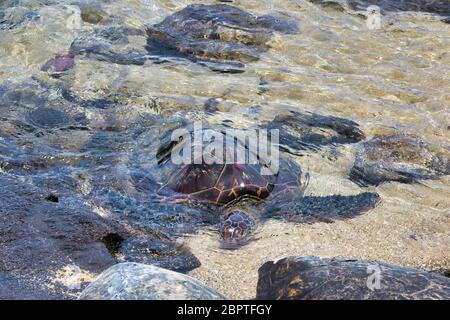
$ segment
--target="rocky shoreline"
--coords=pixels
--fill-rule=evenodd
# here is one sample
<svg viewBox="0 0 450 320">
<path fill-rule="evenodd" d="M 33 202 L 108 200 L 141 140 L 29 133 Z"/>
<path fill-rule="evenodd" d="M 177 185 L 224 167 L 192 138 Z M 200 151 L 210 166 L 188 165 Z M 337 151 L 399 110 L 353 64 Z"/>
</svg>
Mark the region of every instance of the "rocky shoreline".
<svg viewBox="0 0 450 320">
<path fill-rule="evenodd" d="M 217 299 L 236 298 L 191 278 L 209 257 L 208 250 L 228 263 L 226 276 L 235 274 L 234 256 L 223 249 L 211 248 L 192 239 L 213 229 L 207 239 L 219 243 L 221 235 L 216 231 L 223 226 L 223 206 L 248 193 L 265 202 L 263 206 L 249 203 L 255 215 L 250 223 L 242 213 L 224 221 L 240 232 L 254 227 L 258 231 L 251 240 L 269 239 L 273 233 L 259 234 L 271 219 L 283 225 L 274 231 L 295 230 L 295 225 L 319 225 L 319 234 L 325 233 L 331 224 L 348 221 L 351 230 L 362 219 L 386 219 L 379 223 L 397 226 L 398 220 L 391 221 L 384 204 L 398 202 L 390 188 L 400 185 L 402 198 L 398 206 L 409 199 L 430 198 L 421 187 L 426 183 L 436 183 L 444 195 L 431 197 L 428 211 L 410 213 L 418 218 L 414 223 L 405 218 L 406 209 L 398 215 L 407 222 L 396 242 L 427 255 L 427 246 L 435 250 L 427 256 L 427 261 L 437 261 L 443 269 L 448 268 L 448 210 L 445 200 L 450 164 L 450 144 L 425 137 L 423 133 L 404 132 L 403 127 L 382 126 L 381 133 L 374 134 L 371 111 L 354 121 L 347 113 L 325 110 L 309 111 L 306 104 L 283 104 L 282 100 L 269 96 L 293 71 L 287 69 L 288 59 L 273 57 L 271 53 L 280 49 L 280 39 L 299 37 L 305 25 L 298 15 L 278 10 L 268 14 L 243 8 L 238 4 L 179 4 L 177 10 L 165 9 L 150 17 L 152 22 L 129 23 L 125 13 L 114 11 L 114 5 L 80 1 L 66 5 L 73 9 L 82 27 L 69 27 L 70 39 L 34 61 L 30 73 L 15 71 L 17 78 L 7 77 L 17 48 L 1 58 L 4 76 L 0 86 L 0 299 Z M 281 242 L 276 253 L 284 259 L 271 263 L 261 249 L 256 250 L 266 262 L 260 267 L 257 287 L 245 288 L 246 297 L 258 299 L 450 299 L 449 278 L 430 271 L 428 266 L 415 269 L 375 261 L 305 256 L 291 257 Z M 181 172 L 196 173 L 189 167 L 175 168 L 162 162 L 160 157 L 174 146 L 165 140 L 178 127 L 191 127 L 195 120 L 223 131 L 228 128 L 277 129 L 280 133 L 278 146 L 282 153 L 282 171 L 274 181 L 261 180 L 258 174 L 251 176 L 247 167 L 229 176 L 248 179 L 238 186 L 225 187 L 230 180 L 203 181 L 199 188 L 212 189 L 222 186 L 219 196 L 206 206 L 186 201 L 164 201 L 160 191 L 166 185 L 171 193 L 192 184 L 189 180 L 169 184 Z M 68 9 L 54 1 L 28 1 L 5 1 L 0 4 L 0 35 L 7 51 L 16 35 L 33 29 L 55 37 L 58 33 L 45 17 Z M 395 6 L 389 1 L 377 1 L 386 16 L 403 12 L 417 12 L 438 17 L 440 24 L 446 25 L 450 6 L 442 0 L 420 6 L 420 1 L 411 0 Z M 345 14 L 344 19 L 359 19 L 370 1 L 305 1 L 301 8 Z M 371 290 L 367 285 L 367 268 L 373 264 L 382 270 L 381 290 Z M 329 166 L 325 175 L 311 173 L 311 187 L 308 179 L 293 182 L 292 175 L 306 172 L 306 161 L 315 166 Z M 187 97 L 175 91 L 199 75 L 208 79 Z M 380 239 L 377 228 L 368 226 L 368 231 L 347 235 L 353 245 L 370 232 Z M 208 92 L 214 83 L 230 81 L 234 86 L 218 95 Z M 337 188 L 326 189 L 328 174 L 338 167 L 337 163 L 343 163 L 338 180 L 332 182 Z M 170 76 L 165 84 L 148 81 L 153 72 L 165 72 Z M 389 99 L 405 99 L 419 105 L 424 101 L 414 96 L 417 91 Z M 273 62 L 282 72 L 275 75 L 262 67 Z M 271 199 L 272 186 L 278 195 L 287 190 L 285 198 Z M 162 93 L 146 92 L 145 86 L 168 90 Z M 258 270 L 241 269 L 254 279 Z M 205 167 L 210 176 L 222 176 L 210 167 Z M 331 78 L 331 66 L 319 65 Z M 106 70 L 101 79 L 94 78 L 102 67 Z M 188 189 L 184 194 L 196 194 L 199 189 Z M 330 250 L 332 256 L 340 256 L 340 250 Z M 293 101 L 302 96 L 296 88 Z M 229 199 L 222 195 L 224 189 L 230 191 Z M 239 92 L 248 83 L 252 90 Z M 203 192 L 207 201 L 213 197 Z M 234 117 L 245 119 L 239 124 Z"/>
</svg>

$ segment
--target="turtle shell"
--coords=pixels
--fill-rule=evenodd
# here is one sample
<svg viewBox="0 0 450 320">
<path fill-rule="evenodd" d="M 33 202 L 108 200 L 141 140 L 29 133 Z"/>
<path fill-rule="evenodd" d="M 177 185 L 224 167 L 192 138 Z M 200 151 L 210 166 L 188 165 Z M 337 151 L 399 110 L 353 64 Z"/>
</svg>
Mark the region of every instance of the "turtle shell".
<svg viewBox="0 0 450 320">
<path fill-rule="evenodd" d="M 188 197 L 204 202 L 216 204 L 227 204 L 243 197 L 252 198 L 258 200 L 266 198 L 273 192 L 291 185 L 298 187 L 297 175 L 281 171 L 273 172 L 270 167 L 255 154 L 253 159 L 258 159 L 257 163 L 242 163 L 217 160 L 226 160 L 231 158 L 218 159 L 210 155 L 215 161 L 204 162 L 205 150 L 210 150 L 205 142 L 200 146 L 192 144 L 191 149 L 193 150 L 199 147 L 203 150 L 202 159 L 197 159 L 191 163 L 175 166 L 169 159 L 168 154 L 175 148 L 183 148 L 189 139 L 185 138 L 175 143 L 172 141 L 160 147 L 160 159 L 164 158 L 161 169 L 168 175 L 165 185 L 160 189 L 160 193 L 166 194 L 171 192 L 188 195 Z M 228 155 L 240 151 L 245 151 L 247 155 L 251 152 L 239 138 L 230 138 L 223 134 L 224 148 L 222 153 Z M 283 177 L 282 182 L 277 178 Z M 290 168 L 288 165 L 283 167 Z"/>
<path fill-rule="evenodd" d="M 189 164 L 184 166 L 180 171 L 176 171 L 166 186 L 172 190 L 178 193 L 186 194 L 196 199 L 217 204 L 226 204 L 231 202 L 236 199 L 243 197 L 250 197 L 258 199 L 263 199 L 269 196 L 274 187 L 274 177 L 261 175 L 256 165 L 232 163 L 230 164 Z"/>
<path fill-rule="evenodd" d="M 176 142 L 167 140 L 160 146 L 157 157 L 162 167 L 160 171 L 168 175 L 165 185 L 160 189 L 160 193 L 165 194 L 172 193 L 183 194 L 202 202 L 217 204 L 227 204 L 243 197 L 261 200 L 270 197 L 281 197 L 285 200 L 288 195 L 294 195 L 299 193 L 301 169 L 295 162 L 280 156 L 279 165 L 276 170 L 267 164 L 267 160 L 252 152 L 242 137 L 235 137 L 231 138 L 223 133 L 223 154 L 225 158 L 219 159 L 215 154 L 211 154 L 211 149 L 207 142 L 200 146 L 186 137 Z M 169 159 L 169 155 L 176 149 L 180 150 L 186 147 L 186 143 L 190 144 L 191 151 L 203 150 L 202 159 L 194 159 L 193 163 L 175 166 Z M 240 151 L 246 153 L 246 159 L 258 159 L 254 162 L 246 163 L 228 161 L 232 154 L 237 155 Z M 206 154 L 209 161 L 204 161 Z M 195 134 L 190 132 L 191 138 Z"/>
</svg>

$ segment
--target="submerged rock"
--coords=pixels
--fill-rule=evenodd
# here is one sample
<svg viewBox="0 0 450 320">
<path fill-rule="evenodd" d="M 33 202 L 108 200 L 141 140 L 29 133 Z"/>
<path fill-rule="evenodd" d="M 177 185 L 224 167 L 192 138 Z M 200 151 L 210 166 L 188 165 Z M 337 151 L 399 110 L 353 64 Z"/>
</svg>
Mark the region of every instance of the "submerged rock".
<svg viewBox="0 0 450 320">
<path fill-rule="evenodd" d="M 42 107 L 46 105 L 50 99 L 50 90 L 43 88 L 40 84 L 35 81 L 28 81 L 23 83 L 17 84 L 7 82 L 0 85 L 0 106 L 2 113 L 2 117 L 9 113 L 17 112 L 18 107 L 19 108 L 27 109 L 35 107 Z"/>
<path fill-rule="evenodd" d="M 307 0 L 310 2 L 314 4 L 317 4 L 325 8 L 330 9 L 337 11 L 342 12 L 346 10 L 346 1 L 344 0 L 338 1 L 340 0 Z"/>
<path fill-rule="evenodd" d="M 2 0 L 0 3 L 0 8 L 17 7 L 22 7 L 34 10 L 38 9 L 43 6 L 49 6 L 53 5 L 58 4 L 59 0 Z"/>
<path fill-rule="evenodd" d="M 102 28 L 80 34 L 72 43 L 70 49 L 70 53 L 77 55 L 85 55 L 90 58 L 113 63 L 127 65 L 143 65 L 148 58 L 146 57 L 147 53 L 144 48 L 131 42 L 129 37 L 135 37 L 144 35 L 143 31 L 137 29 L 125 27 L 108 27 L 106 28 Z"/>
<path fill-rule="evenodd" d="M 261 53 L 269 48 L 268 43 L 274 32 L 293 33 L 298 31 L 297 25 L 284 19 L 268 16 L 257 17 L 239 8 L 223 4 L 210 5 L 194 4 L 188 6 L 182 10 L 171 15 L 160 23 L 147 28 L 148 44 L 147 48 L 151 54 L 166 56 L 180 56 L 206 65 L 218 71 L 231 72 L 237 72 L 242 71 L 244 63 L 258 60 Z M 231 63 L 235 61 L 240 63 Z"/>
<path fill-rule="evenodd" d="M 102 10 L 100 6 L 94 5 L 87 3 L 86 4 L 82 4 L 80 5 L 81 13 L 81 19 L 85 22 L 93 24 L 97 24 L 107 19 L 108 15 L 104 10 Z"/>
<path fill-rule="evenodd" d="M 271 300 L 275 299 L 298 300 L 345 300 L 349 299 L 358 300 L 424 300 L 435 299 L 444 300 L 450 298 L 450 279 L 433 273 L 393 265 L 374 261 L 323 258 L 315 257 L 288 257 L 275 262 L 271 261 L 265 263 L 259 270 L 259 278 L 257 288 L 257 299 Z"/>
<path fill-rule="evenodd" d="M 41 68 L 41 70 L 50 73 L 53 77 L 57 78 L 61 76 L 64 72 L 73 68 L 75 64 L 75 55 L 72 53 L 66 53 L 64 54 L 58 54 L 53 58 L 46 62 Z"/>
<path fill-rule="evenodd" d="M 154 265 L 163 268 L 183 273 L 193 270 L 201 265 L 200 261 L 183 245 L 175 242 L 169 241 L 169 239 L 159 239 L 147 236 L 140 236 L 127 239 L 121 245 L 117 255 L 124 261 L 141 263 Z"/>
<path fill-rule="evenodd" d="M 163 203 L 154 203 L 149 200 L 141 199 L 140 194 L 135 198 L 134 191 L 127 195 L 110 189 L 111 187 L 106 186 L 91 196 L 91 197 L 103 207 L 117 214 L 134 223 L 137 223 L 152 229 L 157 229 L 174 236 L 179 236 L 196 233 L 201 226 L 213 225 L 220 222 L 220 216 L 209 211 L 194 206 L 190 207 L 183 204 Z M 155 196 L 156 189 L 147 195 L 150 199 Z M 195 265 L 195 260 L 191 260 L 188 255 L 189 260 L 193 262 L 191 265 Z M 153 259 L 150 257 L 140 257 L 143 259 Z"/>
<path fill-rule="evenodd" d="M 68 115 L 64 112 L 56 109 L 48 108 L 37 108 L 27 114 L 27 119 L 31 124 L 41 128 L 56 128 L 63 127 L 69 125 L 72 121 Z"/>
<path fill-rule="evenodd" d="M 312 113 L 303 113 L 291 111 L 289 115 L 279 115 L 266 126 L 270 130 L 279 129 L 279 143 L 282 150 L 295 155 L 301 155 L 307 150 L 318 150 L 324 146 L 329 145 L 336 144 L 357 143 L 365 138 L 363 132 L 357 127 L 359 126 L 356 122 L 346 119 L 330 116 L 325 116 Z"/>
<path fill-rule="evenodd" d="M 73 130 L 88 131 L 88 121 L 84 111 L 79 104 L 73 103 L 64 98 L 64 90 L 58 87 L 50 86 L 40 81 L 30 80 L 20 83 L 5 83 L 0 86 L 0 106 L 2 126 L 0 126 L 0 134 L 5 138 L 11 139 L 20 144 L 24 138 L 27 142 L 27 146 L 36 145 L 32 153 L 38 152 L 47 153 L 47 156 L 51 156 L 48 149 L 44 150 L 38 147 L 39 144 L 47 144 L 42 140 L 38 139 L 35 135 L 42 131 L 41 129 L 61 129 L 58 135 L 54 136 L 56 142 L 66 138 L 72 140 L 69 133 L 65 134 L 61 130 Z M 58 153 L 60 152 L 60 147 L 57 147 Z M 20 154 L 16 154 L 16 159 L 19 155 Z"/>
<path fill-rule="evenodd" d="M 121 263 L 110 268 L 105 271 L 81 293 L 79 300 L 217 300 L 226 299 L 223 295 L 206 286 L 197 280 L 188 276 L 178 273 L 153 266 L 135 263 Z"/>
<path fill-rule="evenodd" d="M 24 26 L 28 23 L 32 21 L 36 21 L 40 19 L 40 16 L 35 12 L 31 10 L 21 7 L 11 7 L 0 11 L 0 30 L 6 30 L 13 29 Z"/>
<path fill-rule="evenodd" d="M 351 180 L 362 185 L 366 184 L 377 185 L 390 181 L 396 181 L 404 183 L 409 183 L 424 179 L 436 179 L 443 175 L 450 174 L 450 150 L 448 149 L 432 145 L 423 141 L 418 137 L 406 135 L 393 135 L 391 136 L 377 136 L 371 140 L 364 143 L 361 150 L 357 154 L 355 162 L 350 174 Z"/>
</svg>

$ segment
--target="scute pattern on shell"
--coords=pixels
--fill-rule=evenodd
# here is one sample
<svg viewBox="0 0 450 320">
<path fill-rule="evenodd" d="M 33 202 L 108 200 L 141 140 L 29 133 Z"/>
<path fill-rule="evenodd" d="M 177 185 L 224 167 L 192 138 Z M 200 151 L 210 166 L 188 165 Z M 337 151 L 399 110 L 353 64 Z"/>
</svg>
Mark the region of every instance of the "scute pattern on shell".
<svg viewBox="0 0 450 320">
<path fill-rule="evenodd" d="M 250 196 L 261 199 L 268 197 L 273 188 L 273 184 L 270 178 L 265 178 L 250 165 L 242 165 L 234 163 L 233 164 L 215 165 L 208 165 L 204 164 L 198 165 L 193 164 L 184 166 L 180 172 L 176 171 L 169 182 L 166 186 L 179 193 L 188 194 L 190 197 L 208 202 L 220 204 L 225 204 L 243 196 Z"/>
</svg>

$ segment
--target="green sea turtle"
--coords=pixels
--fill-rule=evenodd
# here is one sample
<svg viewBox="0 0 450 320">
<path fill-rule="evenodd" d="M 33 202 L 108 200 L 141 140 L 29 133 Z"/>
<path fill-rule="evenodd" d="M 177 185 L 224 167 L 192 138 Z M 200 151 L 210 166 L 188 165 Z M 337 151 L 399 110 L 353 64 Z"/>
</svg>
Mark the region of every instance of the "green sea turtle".
<svg viewBox="0 0 450 320">
<path fill-rule="evenodd" d="M 200 133 L 194 131 L 176 141 L 166 138 L 157 152 L 158 166 L 154 168 L 155 178 L 161 185 L 157 193 L 166 197 L 163 201 L 203 208 L 220 218 L 220 233 L 226 246 L 233 246 L 247 243 L 256 227 L 256 222 L 263 218 L 278 216 L 290 221 L 307 223 L 326 222 L 354 217 L 376 206 L 380 199 L 378 194 L 368 192 L 350 196 L 333 195 L 329 196 L 302 196 L 309 182 L 309 174 L 303 174 L 301 168 L 296 162 L 282 154 L 279 160 L 279 167 L 275 170 L 269 162 L 259 155 L 254 154 L 258 163 L 238 163 L 238 161 L 228 161 L 223 164 L 213 163 L 205 158 L 209 151 L 206 142 L 190 142 L 192 137 Z M 224 132 L 219 132 L 223 139 L 224 153 L 229 155 L 235 152 L 246 152 L 249 157 L 252 153 L 241 139 L 228 137 Z M 193 163 L 183 164 L 175 164 L 171 156 L 183 150 L 195 150 L 197 148 L 203 151 L 203 159 L 193 158 Z M 135 187 L 145 189 L 146 178 L 141 178 L 135 181 Z M 214 154 L 214 160 L 220 160 Z M 204 133 L 209 129 L 202 129 Z"/>
</svg>

